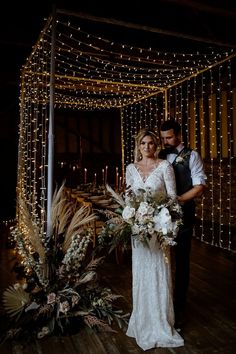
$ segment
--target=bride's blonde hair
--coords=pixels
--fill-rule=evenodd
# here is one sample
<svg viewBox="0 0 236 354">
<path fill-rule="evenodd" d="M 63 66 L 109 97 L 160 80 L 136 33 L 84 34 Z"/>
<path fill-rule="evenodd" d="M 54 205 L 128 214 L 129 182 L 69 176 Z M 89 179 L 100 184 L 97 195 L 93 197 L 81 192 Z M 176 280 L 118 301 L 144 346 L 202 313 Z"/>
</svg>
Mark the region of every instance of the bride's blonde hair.
<svg viewBox="0 0 236 354">
<path fill-rule="evenodd" d="M 143 138 L 146 136 L 151 136 L 153 140 L 153 142 L 156 148 L 156 152 L 155 155 L 157 158 L 157 150 L 160 150 L 157 148 L 160 148 L 160 140 L 158 135 L 152 129 L 144 128 L 143 128 L 138 133 L 135 138 L 134 158 L 134 162 L 138 162 L 138 161 L 142 160 L 142 155 L 140 151 L 139 147 Z"/>
</svg>

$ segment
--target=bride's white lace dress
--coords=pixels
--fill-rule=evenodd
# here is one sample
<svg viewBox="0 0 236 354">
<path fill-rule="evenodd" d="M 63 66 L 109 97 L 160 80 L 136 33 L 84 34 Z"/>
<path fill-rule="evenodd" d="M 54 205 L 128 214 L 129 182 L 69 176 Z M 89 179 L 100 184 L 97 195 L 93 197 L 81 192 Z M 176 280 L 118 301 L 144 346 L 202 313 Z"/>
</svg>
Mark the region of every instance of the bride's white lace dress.
<svg viewBox="0 0 236 354">
<path fill-rule="evenodd" d="M 166 254 L 169 260 L 168 264 L 165 260 L 163 253 L 154 237 L 150 240 L 150 247 L 147 247 L 135 240 L 132 243 L 132 284 L 133 309 L 128 326 L 127 335 L 135 338 L 137 343 L 142 349 L 146 350 L 157 347 L 178 347 L 184 345 L 184 340 L 174 328 L 174 315 L 172 295 L 172 286 L 170 262 L 170 254 Z M 145 180 L 134 164 L 129 164 L 126 169 L 126 185 L 131 186 L 134 191 L 140 188 L 144 189 L 148 188 L 155 192 L 161 191 L 174 198 L 176 194 L 175 179 L 173 169 L 171 165 L 167 160 L 162 160 L 155 168 Z"/>
</svg>

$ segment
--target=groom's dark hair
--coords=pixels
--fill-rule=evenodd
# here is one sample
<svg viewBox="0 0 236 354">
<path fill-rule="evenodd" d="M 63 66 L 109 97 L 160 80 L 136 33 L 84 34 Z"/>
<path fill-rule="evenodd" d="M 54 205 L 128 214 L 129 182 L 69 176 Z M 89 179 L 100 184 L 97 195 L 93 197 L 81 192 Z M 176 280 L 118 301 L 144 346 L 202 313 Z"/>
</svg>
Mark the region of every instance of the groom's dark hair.
<svg viewBox="0 0 236 354">
<path fill-rule="evenodd" d="M 173 129 L 175 135 L 177 135 L 181 132 L 181 128 L 180 124 L 175 120 L 173 119 L 169 119 L 165 121 L 161 124 L 160 129 L 162 131 L 166 131 L 172 129 Z"/>
</svg>

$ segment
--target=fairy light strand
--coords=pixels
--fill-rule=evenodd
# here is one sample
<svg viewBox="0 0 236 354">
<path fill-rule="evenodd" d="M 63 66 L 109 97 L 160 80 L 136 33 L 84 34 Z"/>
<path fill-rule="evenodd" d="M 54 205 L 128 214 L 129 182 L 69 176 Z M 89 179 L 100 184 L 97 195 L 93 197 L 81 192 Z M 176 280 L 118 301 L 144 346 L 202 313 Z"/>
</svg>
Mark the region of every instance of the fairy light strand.
<svg viewBox="0 0 236 354">
<path fill-rule="evenodd" d="M 222 67 L 221 64 L 218 68 L 218 86 L 217 91 L 218 91 L 217 95 L 218 105 L 217 103 L 218 111 L 218 122 L 217 126 L 219 139 L 218 150 L 218 157 L 219 165 L 218 170 L 219 180 L 217 184 L 218 184 L 219 188 L 219 202 L 218 211 L 219 215 L 218 219 L 219 227 L 219 247 L 223 247 L 222 233 L 223 231 L 222 226 L 223 226 L 222 222 L 223 218 L 222 212 L 223 214 L 222 203 L 222 176 L 223 178 L 222 172 L 223 174 L 222 165 L 222 150 L 223 146 L 222 139 L 222 123 L 223 125 L 222 118 L 222 89 L 221 91 L 222 86 L 222 82 L 221 71 Z"/>
<path fill-rule="evenodd" d="M 210 181 L 211 201 L 211 233 L 212 235 L 211 240 L 211 244 L 215 246 L 215 236 L 214 217 L 215 215 L 214 210 L 214 206 L 215 202 L 214 197 L 214 159 L 213 161 L 214 155 L 214 144 L 215 138 L 214 134 L 213 107 L 213 74 L 211 68 L 210 71 L 210 96 L 209 101 L 210 121 L 210 128 L 209 126 L 211 140 L 210 138 L 210 150 L 211 168 Z"/>
<path fill-rule="evenodd" d="M 201 155 L 204 159 L 203 152 L 205 149 L 205 122 L 204 124 L 205 118 L 205 110 L 204 106 L 205 90 L 205 78 L 204 74 L 201 74 L 201 94 L 200 113 L 200 127 L 201 127 L 200 131 L 201 151 Z M 201 226 L 200 224 L 201 230 L 201 235 L 200 237 L 201 241 L 205 241 L 205 237 L 204 230 L 205 232 L 204 225 L 204 204 L 205 196 L 203 193 L 203 195 L 201 198 Z"/>
<path fill-rule="evenodd" d="M 227 67 L 228 75 L 227 90 L 228 94 L 227 103 L 227 117 L 228 139 L 228 192 L 228 200 L 227 198 L 228 204 L 227 208 L 228 210 L 228 250 L 231 250 L 232 240 L 232 234 L 231 225 L 234 217 L 232 213 L 232 207 L 231 203 L 232 199 L 232 168 L 233 150 L 234 146 L 233 145 L 233 136 L 232 131 L 233 125 L 232 125 L 234 113 L 233 110 L 233 99 L 232 80 L 232 76 L 231 61 L 229 61 Z"/>
<path fill-rule="evenodd" d="M 189 141 L 190 127 L 189 105 L 191 99 L 194 95 L 194 116 L 196 128 L 199 123 L 196 110 L 197 98 L 190 83 L 196 84 L 197 74 L 202 70 L 207 69 L 235 53 L 231 50 L 207 50 L 190 53 L 183 53 L 174 49 L 170 52 L 166 51 L 160 51 L 155 48 L 143 48 L 122 43 L 115 42 L 97 34 L 90 33 L 63 18 L 57 21 L 58 29 L 56 43 L 55 107 L 59 108 L 89 111 L 108 110 L 112 108 L 119 108 L 121 116 L 122 162 L 122 168 L 133 159 L 133 150 L 134 144 L 133 137 L 141 127 L 148 125 L 155 128 L 167 117 L 169 118 L 175 114 L 181 122 Z M 46 197 L 47 151 L 48 111 L 49 97 L 50 62 L 51 38 L 51 26 L 48 21 L 22 71 L 20 107 L 19 144 L 17 179 L 17 198 L 25 201 L 28 206 L 32 208 L 33 219 L 40 225 L 42 235 L 45 227 Z M 229 143 L 228 184 L 229 240 L 228 245 L 231 249 L 231 224 L 233 220 L 231 203 L 232 197 L 232 181 L 231 177 L 232 161 L 232 143 L 233 139 L 232 130 L 233 109 L 232 105 L 231 66 L 227 63 L 229 75 L 227 110 L 228 138 Z M 215 122 L 213 122 L 213 78 L 211 70 L 210 77 L 210 94 L 209 103 L 211 140 L 210 144 L 211 172 L 210 178 L 212 235 L 211 243 L 215 245 L 214 232 L 215 215 L 214 210 L 215 205 L 213 176 L 214 172 L 214 144 L 216 140 L 213 130 Z M 17 208 L 18 221 L 24 228 L 24 222 L 18 201 Z M 175 88 L 170 86 L 189 77 Z M 202 226 L 204 221 L 203 204 L 202 205 Z M 202 82 L 202 89 L 206 90 L 206 85 Z M 194 144 L 198 147 L 200 141 L 196 140 Z M 183 120 L 184 112 L 184 107 L 187 120 Z M 202 94 L 202 101 L 206 94 L 205 90 Z M 220 118 L 217 127 L 221 123 Z"/>
</svg>

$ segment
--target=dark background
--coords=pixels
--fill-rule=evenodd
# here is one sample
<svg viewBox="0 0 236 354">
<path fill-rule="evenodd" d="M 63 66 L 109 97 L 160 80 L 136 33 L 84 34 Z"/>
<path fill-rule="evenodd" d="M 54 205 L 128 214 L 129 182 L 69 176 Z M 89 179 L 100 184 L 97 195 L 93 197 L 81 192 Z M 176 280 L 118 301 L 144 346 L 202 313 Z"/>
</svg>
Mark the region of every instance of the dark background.
<svg viewBox="0 0 236 354">
<path fill-rule="evenodd" d="M 45 19 L 51 14 L 53 5 L 59 8 L 70 10 L 74 12 L 83 12 L 98 16 L 126 21 L 157 28 L 168 32 L 170 49 L 173 42 L 178 37 L 189 37 L 199 44 L 203 42 L 236 48 L 235 30 L 236 16 L 236 1 L 215 1 L 168 0 L 146 1 L 111 1 L 108 5 L 106 1 L 95 1 L 87 0 L 82 3 L 81 1 L 33 1 L 29 2 L 25 1 L 14 3 L 9 1 L 1 6 L 0 37 L 1 56 L 0 75 L 0 96 L 1 100 L 0 109 L 0 151 L 1 175 L 0 184 L 1 188 L 0 199 L 0 220 L 4 220 L 15 216 L 15 193 L 17 170 L 17 154 L 19 111 L 20 75 L 22 66 L 25 62 L 45 23 Z M 140 31 L 140 34 L 144 39 L 151 35 L 149 31 Z M 120 28 L 119 31 L 123 31 L 125 36 L 125 29 Z"/>
</svg>

